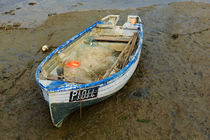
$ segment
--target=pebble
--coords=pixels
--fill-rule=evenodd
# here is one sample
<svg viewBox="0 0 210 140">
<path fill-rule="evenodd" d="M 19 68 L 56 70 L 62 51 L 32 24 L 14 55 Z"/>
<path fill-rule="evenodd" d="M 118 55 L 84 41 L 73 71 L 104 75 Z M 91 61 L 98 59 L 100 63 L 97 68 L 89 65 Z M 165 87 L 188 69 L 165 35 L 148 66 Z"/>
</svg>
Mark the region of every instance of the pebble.
<svg viewBox="0 0 210 140">
<path fill-rule="evenodd" d="M 53 16 L 57 15 L 56 11 L 55 13 L 49 13 L 48 16 Z"/>
<path fill-rule="evenodd" d="M 20 27 L 21 23 L 15 22 L 14 24 L 13 22 L 13 27 L 17 28 Z"/>
<path fill-rule="evenodd" d="M 33 6 L 37 4 L 35 2 L 31 2 L 27 4 L 31 6 Z"/>
</svg>

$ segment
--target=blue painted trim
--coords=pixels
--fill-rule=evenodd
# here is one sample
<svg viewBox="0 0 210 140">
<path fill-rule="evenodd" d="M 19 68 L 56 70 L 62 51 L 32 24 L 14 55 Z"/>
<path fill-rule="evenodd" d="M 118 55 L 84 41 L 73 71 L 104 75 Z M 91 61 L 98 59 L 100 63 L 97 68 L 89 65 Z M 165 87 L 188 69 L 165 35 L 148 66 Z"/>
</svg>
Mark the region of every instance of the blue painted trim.
<svg viewBox="0 0 210 140">
<path fill-rule="evenodd" d="M 140 38 L 138 46 L 138 48 L 135 53 L 132 57 L 129 63 L 122 69 L 118 72 L 111 76 L 106 78 L 99 81 L 94 82 L 86 84 L 73 84 L 68 82 L 62 81 L 54 81 L 48 86 L 46 87 L 42 85 L 39 81 L 39 74 L 41 71 L 41 69 L 45 62 L 49 60 L 54 54 L 58 52 L 58 53 L 62 52 L 62 48 L 70 47 L 70 44 L 74 41 L 82 36 L 88 32 L 93 31 L 91 30 L 97 26 L 97 24 L 103 24 L 103 22 L 99 21 L 89 27 L 72 38 L 67 41 L 57 48 L 51 53 L 42 61 L 38 67 L 35 75 L 36 79 L 36 81 L 42 89 L 43 89 L 49 92 L 58 92 L 62 91 L 73 90 L 81 88 L 87 88 L 95 86 L 104 86 L 116 80 L 121 76 L 125 74 L 128 69 L 134 64 L 140 54 L 142 48 L 143 34 L 143 30 L 142 25 L 141 23 L 137 25 L 139 28 L 139 34 Z M 54 86 L 50 86 L 50 85 L 52 85 Z"/>
</svg>

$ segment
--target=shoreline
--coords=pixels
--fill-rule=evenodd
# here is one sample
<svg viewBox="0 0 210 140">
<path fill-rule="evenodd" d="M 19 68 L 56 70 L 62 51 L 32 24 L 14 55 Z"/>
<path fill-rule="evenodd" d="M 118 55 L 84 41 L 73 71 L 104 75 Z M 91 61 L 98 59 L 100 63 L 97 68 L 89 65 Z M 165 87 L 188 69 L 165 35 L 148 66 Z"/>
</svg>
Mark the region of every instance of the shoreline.
<svg viewBox="0 0 210 140">
<path fill-rule="evenodd" d="M 175 3 L 195 3 L 210 4 L 210 0 L 208 0 L 204 2 L 194 2 L 190 1 L 186 2 L 187 1 L 179 2 L 170 2 L 170 0 L 168 2 L 151 4 L 142 5 L 141 7 L 137 7 L 135 4 L 134 9 L 133 7 L 129 7 L 105 8 L 95 8 L 93 9 L 89 7 L 89 8 L 85 9 L 81 8 L 84 7 L 84 3 L 80 2 L 75 3 L 82 9 L 65 10 L 63 11 L 58 9 L 58 11 L 54 10 L 42 10 L 45 9 L 40 7 L 44 7 L 38 4 L 40 3 L 31 2 L 33 3 L 35 3 L 30 6 L 31 7 L 32 11 L 29 10 L 31 8 L 27 8 L 28 10 L 25 10 L 20 7 L 21 6 L 16 6 L 16 8 L 5 10 L 7 11 L 1 11 L 0 14 L 0 18 L 2 19 L 0 22 L 0 26 L 4 28 L 6 25 L 6 28 L 13 28 L 13 26 L 24 28 L 33 28 L 38 27 L 44 23 L 49 18 L 53 16 L 54 16 L 67 13 L 76 12 L 95 11 L 100 10 L 104 11 L 115 10 L 127 10 L 131 9 L 135 10 L 136 9 L 142 8 L 146 8 L 158 6 L 169 5 Z M 34 6 L 38 8 L 37 9 L 35 8 L 34 10 Z M 72 8 L 77 8 L 77 6 L 75 7 Z M 28 6 L 30 3 L 29 1 Z M 24 6 L 23 4 L 20 5 Z M 24 10 L 21 12 L 19 11 Z M 17 13 L 17 14 L 14 13 L 18 12 Z"/>
</svg>

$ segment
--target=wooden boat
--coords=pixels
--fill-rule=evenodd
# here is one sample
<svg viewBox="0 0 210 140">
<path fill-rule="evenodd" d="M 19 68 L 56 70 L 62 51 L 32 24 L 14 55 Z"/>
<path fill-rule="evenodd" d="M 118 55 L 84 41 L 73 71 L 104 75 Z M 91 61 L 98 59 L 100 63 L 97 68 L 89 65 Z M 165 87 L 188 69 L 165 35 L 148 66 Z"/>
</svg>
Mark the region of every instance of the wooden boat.
<svg viewBox="0 0 210 140">
<path fill-rule="evenodd" d="M 129 15 L 126 22 L 121 26 L 116 25 L 119 19 L 119 15 L 110 15 L 98 21 L 83 31 L 61 45 L 45 58 L 38 67 L 35 75 L 36 81 L 41 88 L 43 97 L 49 104 L 51 118 L 54 126 L 59 127 L 62 125 L 64 118 L 74 111 L 80 108 L 94 104 L 106 99 L 121 89 L 128 81 L 134 72 L 138 64 L 142 47 L 143 31 L 140 17 L 135 15 Z M 86 53 L 88 57 L 79 61 L 72 60 L 73 53 L 77 52 L 79 50 L 80 53 Z M 80 74 L 76 74 L 80 72 L 82 66 L 86 71 L 82 74 L 97 70 L 100 74 L 95 74 L 89 78 L 84 77 Z M 87 59 L 92 58 L 92 57 L 97 61 L 96 65 L 92 68 L 92 59 L 91 60 L 90 64 L 85 63 Z M 109 58 L 115 61 L 108 61 L 108 56 L 102 56 L 107 52 L 111 52 Z M 72 76 L 68 73 L 68 69 L 70 72 L 74 71 L 76 75 Z M 100 50 L 100 56 L 98 53 L 92 54 L 96 50 Z M 100 60 L 93 57 L 100 57 Z M 85 51 L 89 49 L 93 49 L 90 51 Z M 101 47 L 102 51 L 105 53 L 101 53 Z M 70 67 L 66 66 L 70 65 Z"/>
</svg>

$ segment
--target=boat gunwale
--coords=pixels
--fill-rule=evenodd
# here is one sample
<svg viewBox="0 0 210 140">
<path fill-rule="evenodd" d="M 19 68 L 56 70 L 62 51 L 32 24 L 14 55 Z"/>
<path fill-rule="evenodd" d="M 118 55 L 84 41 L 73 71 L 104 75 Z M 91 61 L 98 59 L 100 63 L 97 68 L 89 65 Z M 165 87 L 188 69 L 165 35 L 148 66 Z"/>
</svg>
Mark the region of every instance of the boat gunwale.
<svg viewBox="0 0 210 140">
<path fill-rule="evenodd" d="M 131 58 L 129 62 L 126 66 L 116 73 L 104 79 L 90 83 L 86 84 L 79 84 L 62 81 L 57 80 L 52 82 L 52 83 L 60 85 L 63 85 L 55 88 L 49 88 L 50 84 L 47 86 L 45 86 L 41 84 L 39 79 L 39 75 L 41 72 L 42 67 L 48 60 L 52 58 L 52 56 L 56 54 L 57 53 L 59 54 L 62 50 L 62 48 L 66 48 L 71 44 L 84 35 L 89 32 L 99 24 L 103 24 L 103 22 L 99 21 L 98 21 L 96 22 L 84 30 L 68 40 L 61 45 L 49 54 L 39 65 L 36 71 L 35 76 L 36 81 L 40 87 L 48 92 L 60 92 L 79 89 L 82 88 L 87 88 L 95 86 L 104 85 L 105 85 L 112 80 L 114 81 L 119 77 L 125 74 L 126 72 L 137 59 L 142 47 L 143 35 L 143 30 L 141 22 L 137 24 L 138 28 L 138 32 L 140 39 L 139 37 L 138 47 L 135 53 Z"/>
</svg>

